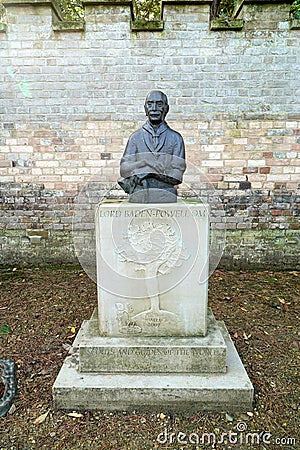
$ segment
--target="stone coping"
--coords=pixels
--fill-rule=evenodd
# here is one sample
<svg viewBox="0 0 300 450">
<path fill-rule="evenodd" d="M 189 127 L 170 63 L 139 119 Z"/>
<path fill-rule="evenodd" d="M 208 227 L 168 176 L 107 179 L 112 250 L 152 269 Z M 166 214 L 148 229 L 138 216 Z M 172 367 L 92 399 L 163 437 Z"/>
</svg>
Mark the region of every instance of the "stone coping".
<svg viewBox="0 0 300 450">
<path fill-rule="evenodd" d="M 84 20 L 72 21 L 60 21 L 58 20 L 53 22 L 53 30 L 57 32 L 62 31 L 72 32 L 73 31 L 85 31 L 85 22 Z"/>
<path fill-rule="evenodd" d="M 233 20 L 215 19 L 210 22 L 210 30 L 213 31 L 218 31 L 227 30 L 238 31 L 242 30 L 244 25 L 244 21 L 242 20 Z"/>
<path fill-rule="evenodd" d="M 135 32 L 138 31 L 163 31 L 164 27 L 164 21 L 160 20 L 151 21 L 143 20 L 132 20 L 131 23 L 131 31 Z"/>
<path fill-rule="evenodd" d="M 62 12 L 56 0 L 3 0 L 3 6 L 24 5 L 28 4 L 39 5 L 51 5 L 53 9 L 57 10 L 58 12 Z M 109 5 L 132 5 L 134 0 L 83 0 L 82 3 L 84 5 L 102 5 L 100 4 Z M 292 4 L 294 0 L 240 0 L 237 4 L 235 10 L 242 7 L 244 3 L 245 4 Z M 180 4 L 211 4 L 213 0 L 162 0 L 162 4 Z"/>
<path fill-rule="evenodd" d="M 290 21 L 290 29 L 295 30 L 299 30 L 300 28 L 300 19 L 294 19 Z"/>
<path fill-rule="evenodd" d="M 63 21 L 63 14 L 61 9 L 59 5 L 56 1 L 57 0 L 3 0 L 2 4 L 6 7 L 9 6 L 34 5 L 38 6 L 39 5 L 43 6 L 48 5 L 50 6 L 56 15 L 59 20 Z"/>
<path fill-rule="evenodd" d="M 65 21 L 63 15 L 61 8 L 56 0 L 2 0 L 5 7 L 9 6 L 28 5 L 49 5 L 52 9 L 55 16 L 53 22 L 53 30 L 57 32 L 62 31 L 68 32 L 85 30 L 85 20 L 71 21 Z M 164 29 L 164 21 L 162 16 L 160 20 L 150 21 L 136 19 L 134 15 L 134 0 L 82 0 L 83 7 L 90 5 L 129 6 L 131 11 L 131 22 L 130 27 L 132 32 L 146 31 L 155 32 L 162 32 Z M 210 31 L 224 31 L 228 30 L 237 31 L 242 31 L 244 23 L 243 20 L 237 20 L 243 8 L 243 4 L 292 4 L 294 0 L 238 0 L 233 13 L 231 20 L 226 21 L 221 18 L 210 21 Z M 169 4 L 172 5 L 211 5 L 214 0 L 162 0 L 161 7 L 161 14 L 163 17 L 164 6 Z M 299 20 L 290 20 L 290 29 L 300 29 Z M 0 28 L 0 32 L 6 32 L 7 28 L 6 24 L 2 24 Z"/>
<path fill-rule="evenodd" d="M 133 5 L 133 0 L 83 0 L 82 3 L 84 5 L 99 5 L 103 4 L 108 5 Z M 211 4 L 213 0 L 162 0 L 162 6 L 165 4 Z"/>
</svg>

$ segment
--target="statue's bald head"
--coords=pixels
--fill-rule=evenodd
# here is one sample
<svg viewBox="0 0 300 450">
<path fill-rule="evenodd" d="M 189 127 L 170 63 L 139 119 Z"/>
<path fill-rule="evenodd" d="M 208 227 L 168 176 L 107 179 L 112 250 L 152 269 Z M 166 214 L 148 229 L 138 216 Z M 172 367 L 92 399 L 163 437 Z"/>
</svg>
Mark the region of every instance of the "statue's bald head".
<svg viewBox="0 0 300 450">
<path fill-rule="evenodd" d="M 147 102 L 149 98 L 154 98 L 152 97 L 159 98 L 164 101 L 167 106 L 168 104 L 168 100 L 167 95 L 162 92 L 163 91 L 158 90 L 154 90 L 150 92 L 149 92 L 146 98 L 146 101 L 144 102 Z"/>
<path fill-rule="evenodd" d="M 145 102 L 145 111 L 152 125 L 158 125 L 163 122 L 169 110 L 168 100 L 166 95 L 162 91 L 156 90 L 152 90 L 147 96 Z"/>
</svg>

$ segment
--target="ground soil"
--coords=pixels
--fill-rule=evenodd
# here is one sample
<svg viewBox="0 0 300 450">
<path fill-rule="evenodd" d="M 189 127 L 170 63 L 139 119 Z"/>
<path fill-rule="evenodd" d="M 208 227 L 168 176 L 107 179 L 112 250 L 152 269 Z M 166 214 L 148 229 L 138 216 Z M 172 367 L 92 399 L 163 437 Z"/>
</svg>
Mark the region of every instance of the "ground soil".
<svg viewBox="0 0 300 450">
<path fill-rule="evenodd" d="M 299 385 L 300 339 L 299 325 L 300 311 L 300 274 L 296 272 L 237 272 L 215 271 L 209 282 L 209 302 L 217 319 L 224 320 L 255 388 L 254 410 L 237 414 L 220 413 L 172 414 L 162 409 L 155 412 L 123 411 L 116 413 L 101 411 L 75 413 L 53 410 L 51 388 L 71 344 L 83 320 L 88 319 L 96 305 L 96 286 L 80 269 L 69 268 L 0 268 L 0 358 L 10 359 L 17 364 L 18 395 L 9 413 L 0 418 L 0 450 L 63 449 L 147 450 L 154 449 L 242 449 L 255 448 L 260 450 L 279 449 L 300 449 L 299 417 Z M 261 442 L 246 443 L 246 432 L 260 434 Z M 214 433 L 217 442 L 205 440 L 197 444 L 203 433 Z M 236 433 L 222 443 L 222 433 Z"/>
</svg>

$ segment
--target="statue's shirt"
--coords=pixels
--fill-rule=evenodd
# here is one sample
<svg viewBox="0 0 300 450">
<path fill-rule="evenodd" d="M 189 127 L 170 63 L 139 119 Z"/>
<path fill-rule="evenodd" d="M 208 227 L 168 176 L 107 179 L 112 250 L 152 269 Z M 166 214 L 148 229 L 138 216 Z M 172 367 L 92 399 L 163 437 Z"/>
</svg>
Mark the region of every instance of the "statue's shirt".
<svg viewBox="0 0 300 450">
<path fill-rule="evenodd" d="M 120 173 L 122 177 L 127 178 L 136 174 L 139 178 L 143 178 L 152 174 L 157 175 L 162 175 L 174 179 L 174 183 L 181 183 L 183 174 L 186 168 L 185 157 L 185 150 L 183 138 L 180 134 L 169 127 L 166 122 L 162 122 L 156 130 L 148 121 L 143 126 L 143 127 L 132 134 L 129 139 L 122 158 L 120 166 Z M 143 167 L 136 167 L 139 160 L 145 163 Z"/>
</svg>

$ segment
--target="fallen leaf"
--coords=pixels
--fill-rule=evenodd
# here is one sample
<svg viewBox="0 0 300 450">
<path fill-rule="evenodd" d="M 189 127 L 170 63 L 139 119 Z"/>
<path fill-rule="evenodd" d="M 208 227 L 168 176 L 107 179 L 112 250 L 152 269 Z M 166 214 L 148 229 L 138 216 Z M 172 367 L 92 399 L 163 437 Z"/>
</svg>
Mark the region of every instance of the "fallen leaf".
<svg viewBox="0 0 300 450">
<path fill-rule="evenodd" d="M 47 368 L 49 369 L 44 369 L 37 373 L 38 376 L 42 376 L 50 374 L 53 370 L 53 368 Z"/>
<path fill-rule="evenodd" d="M 13 414 L 16 412 L 16 408 L 15 404 L 12 404 L 9 410 L 8 409 L 8 414 L 12 415 Z"/>
<path fill-rule="evenodd" d="M 67 415 L 74 418 L 79 418 L 83 417 L 83 414 L 74 412 L 70 413 L 67 414 Z"/>
<path fill-rule="evenodd" d="M 250 339 L 252 335 L 252 334 L 247 335 L 244 331 L 243 333 L 243 338 L 246 340 Z"/>
<path fill-rule="evenodd" d="M 233 421 L 233 417 L 228 414 L 225 415 L 226 420 L 232 422 Z"/>
<path fill-rule="evenodd" d="M 69 351 L 71 349 L 71 345 L 66 343 L 63 343 L 62 346 L 64 350 Z"/>
<path fill-rule="evenodd" d="M 249 419 L 250 418 L 246 415 L 245 414 L 241 414 L 240 417 L 241 419 L 245 421 Z"/>
<path fill-rule="evenodd" d="M 41 415 L 37 418 L 35 419 L 33 423 L 35 424 L 33 425 L 39 425 L 43 423 L 47 417 L 49 413 L 49 411 L 47 411 L 47 412 Z"/>
</svg>

